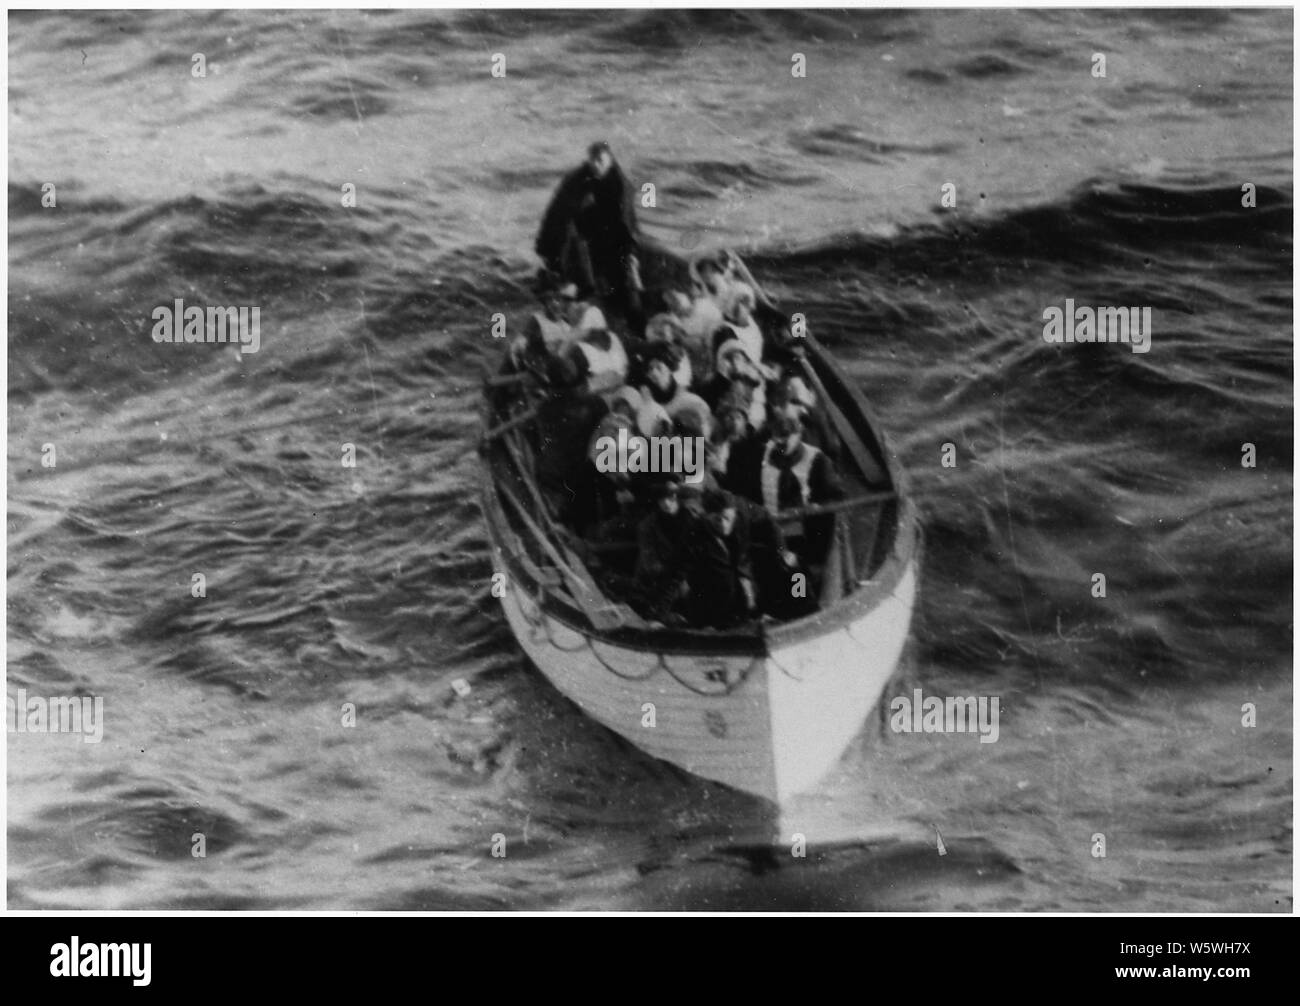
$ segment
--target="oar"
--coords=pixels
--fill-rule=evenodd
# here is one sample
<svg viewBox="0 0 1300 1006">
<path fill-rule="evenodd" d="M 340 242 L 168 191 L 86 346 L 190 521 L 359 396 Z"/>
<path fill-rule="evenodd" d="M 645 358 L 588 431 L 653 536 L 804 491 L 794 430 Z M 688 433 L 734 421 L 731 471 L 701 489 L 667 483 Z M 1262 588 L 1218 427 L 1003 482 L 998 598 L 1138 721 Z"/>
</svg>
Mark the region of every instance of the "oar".
<svg viewBox="0 0 1300 1006">
<path fill-rule="evenodd" d="M 535 530 L 544 547 L 572 585 L 577 584 L 581 590 L 574 594 L 593 625 L 600 629 L 619 628 L 628 623 L 630 611 L 610 601 L 585 571 L 583 562 L 564 542 L 564 532 L 553 519 L 540 492 L 528 476 L 528 470 L 520 449 L 512 437 L 506 437 L 504 443 L 529 493 L 542 526 L 538 526 L 529 515 L 523 514 L 524 518 Z M 504 485 L 499 485 L 503 491 L 508 491 Z"/>
<path fill-rule="evenodd" d="M 539 406 L 534 406 L 529 409 L 512 417 L 484 433 L 481 439 L 484 443 L 491 441 L 529 422 L 535 418 L 539 410 Z"/>
<path fill-rule="evenodd" d="M 896 498 L 896 493 L 892 491 L 882 491 L 856 495 L 840 500 L 777 512 L 772 515 L 774 519 L 782 521 L 798 519 L 825 514 L 837 513 L 877 503 L 890 501 Z"/>
<path fill-rule="evenodd" d="M 624 627 L 629 621 L 618 606 L 611 604 L 591 580 L 587 578 L 569 563 L 547 534 L 530 515 L 525 505 L 503 481 L 498 480 L 495 487 L 502 497 L 509 502 L 526 527 L 538 542 L 565 581 L 567 589 L 593 626 L 598 630 L 605 631 Z"/>
<path fill-rule="evenodd" d="M 737 265 L 742 277 L 754 291 L 757 298 L 766 306 L 773 310 L 778 310 L 775 303 L 756 280 L 743 260 L 730 249 L 726 250 L 729 259 Z"/>
<path fill-rule="evenodd" d="M 831 398 L 825 386 L 808 359 L 803 355 L 797 355 L 801 367 L 811 383 L 838 434 L 848 449 L 868 485 L 878 484 L 882 479 L 883 474 L 875 459 L 868 450 L 853 426 Z"/>
<path fill-rule="evenodd" d="M 519 373 L 500 375 L 491 375 L 485 376 L 482 383 L 485 388 L 494 388 L 511 386 L 529 380 L 535 380 L 536 376 L 529 371 Z"/>
</svg>

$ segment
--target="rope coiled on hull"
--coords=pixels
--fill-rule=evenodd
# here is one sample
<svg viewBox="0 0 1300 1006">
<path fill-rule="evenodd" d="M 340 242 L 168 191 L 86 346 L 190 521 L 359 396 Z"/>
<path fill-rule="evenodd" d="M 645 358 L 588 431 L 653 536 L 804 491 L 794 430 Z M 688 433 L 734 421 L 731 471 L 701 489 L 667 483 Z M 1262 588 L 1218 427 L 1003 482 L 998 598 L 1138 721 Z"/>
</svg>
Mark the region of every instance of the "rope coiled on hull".
<svg viewBox="0 0 1300 1006">
<path fill-rule="evenodd" d="M 599 664 L 612 674 L 625 681 L 640 682 L 648 680 L 662 670 L 683 687 L 696 694 L 706 697 L 720 697 L 730 695 L 747 681 L 755 666 L 763 660 L 763 656 L 755 656 L 734 680 L 730 680 L 729 666 L 724 665 L 723 669 L 728 680 L 715 689 L 701 688 L 672 668 L 663 652 L 655 651 L 655 662 L 643 673 L 628 673 L 617 668 L 601 654 L 594 639 L 584 632 L 574 630 L 581 640 L 576 646 L 562 646 L 556 641 L 550 620 L 538 601 L 517 587 L 515 593 L 518 610 L 529 629 L 530 642 L 539 646 L 543 641 L 563 654 L 577 653 L 585 647 Z"/>
</svg>

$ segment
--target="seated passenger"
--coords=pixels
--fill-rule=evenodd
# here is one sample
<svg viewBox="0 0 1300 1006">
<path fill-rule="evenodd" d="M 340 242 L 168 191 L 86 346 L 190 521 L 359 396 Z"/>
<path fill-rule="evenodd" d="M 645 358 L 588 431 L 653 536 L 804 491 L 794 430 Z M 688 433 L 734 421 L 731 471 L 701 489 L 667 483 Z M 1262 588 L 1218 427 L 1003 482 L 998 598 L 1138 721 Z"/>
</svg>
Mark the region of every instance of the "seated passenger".
<svg viewBox="0 0 1300 1006">
<path fill-rule="evenodd" d="M 645 371 L 645 383 L 640 389 L 644 399 L 661 404 L 671 419 L 679 410 L 688 409 L 710 411 L 706 402 L 677 381 L 674 372 L 680 363 L 681 353 L 677 348 L 665 343 L 654 343 L 647 349 Z"/>
<path fill-rule="evenodd" d="M 674 427 L 674 433 L 680 435 L 700 436 L 706 439 L 712 435 L 713 415 L 706 402 L 701 398 L 693 394 L 686 394 L 679 402 L 670 414 Z"/>
<path fill-rule="evenodd" d="M 702 500 L 703 517 L 692 525 L 686 552 L 688 595 L 683 607 L 687 621 L 694 626 L 727 629 L 751 617 L 756 607 L 756 595 L 749 555 L 749 542 L 738 533 L 736 501 L 727 493 L 719 490 L 705 491 Z"/>
<path fill-rule="evenodd" d="M 655 508 L 637 525 L 637 556 L 634 576 L 636 596 L 628 599 L 644 618 L 660 621 L 670 620 L 674 609 L 688 593 L 685 556 L 692 518 L 681 506 L 678 496 L 679 486 L 675 481 L 662 480 L 655 483 L 652 493 Z"/>
<path fill-rule="evenodd" d="M 756 303 L 754 291 L 747 283 L 737 283 L 732 286 L 732 299 L 724 311 L 724 318 L 729 325 L 735 337 L 740 341 L 755 364 L 762 364 L 764 357 L 764 342 L 762 330 L 753 315 Z"/>
<path fill-rule="evenodd" d="M 588 390 L 596 394 L 607 395 L 623 385 L 628 374 L 629 362 L 628 356 L 619 337 L 606 328 L 586 330 L 572 343 L 567 351 L 578 378 L 587 382 Z"/>
<path fill-rule="evenodd" d="M 722 398 L 727 395 L 744 398 L 747 404 L 749 422 L 758 430 L 766 421 L 766 393 L 762 371 L 755 365 L 739 340 L 727 339 L 719 345 L 714 376 L 702 388 L 701 395 L 715 411 Z"/>
<path fill-rule="evenodd" d="M 709 465 L 720 485 L 734 492 L 736 472 L 745 470 L 747 464 L 753 464 L 753 456 L 759 453 L 762 446 L 748 417 L 750 408 L 748 396 L 730 394 L 723 397 L 714 413 L 715 419 L 714 431 L 710 440 Z"/>
<path fill-rule="evenodd" d="M 788 548 L 780 525 L 761 505 L 740 496 L 733 496 L 737 512 L 737 532 L 741 539 L 748 541 L 750 564 L 753 570 L 761 612 L 780 619 L 796 618 L 817 610 L 816 597 L 808 598 L 806 590 L 796 591 L 794 574 L 803 573 L 806 579 L 808 572 L 795 553 Z"/>
<path fill-rule="evenodd" d="M 655 317 L 664 319 L 674 325 L 677 336 L 676 344 L 684 351 L 690 363 L 693 384 L 697 384 L 706 379 L 712 368 L 713 356 L 709 341 L 713 328 L 722 323 L 720 318 L 702 318 L 697 316 L 695 305 L 689 296 L 679 291 L 669 291 L 665 296 L 667 311 Z"/>
<path fill-rule="evenodd" d="M 679 348 L 680 361 L 673 373 L 679 385 L 689 389 L 693 381 L 693 364 L 685 346 L 686 340 L 685 330 L 674 315 L 663 313 L 653 317 L 646 325 L 646 340 L 648 344 L 663 343 Z"/>
<path fill-rule="evenodd" d="M 561 520 L 582 530 L 593 518 L 595 469 L 588 458 L 587 447 L 591 432 L 609 408 L 600 396 L 590 394 L 580 381 L 555 385 L 546 400 L 539 405 L 536 422 L 537 448 L 537 479 L 540 488 L 549 499 Z"/>
<path fill-rule="evenodd" d="M 789 415 L 779 415 L 770 424 L 768 444 L 764 447 L 756 466 L 749 464 L 736 476 L 744 494 L 760 503 L 773 515 L 806 507 L 829 503 L 843 498 L 844 490 L 833 464 L 822 451 L 803 442 L 803 428 L 800 419 Z M 804 546 L 801 552 L 807 562 L 819 564 L 824 560 L 831 541 L 835 520 L 834 515 L 815 515 L 804 522 Z"/>
<path fill-rule="evenodd" d="M 560 289 L 560 296 L 565 305 L 565 316 L 575 337 L 580 337 L 583 333 L 593 330 L 602 330 L 608 328 L 603 311 L 590 301 L 590 294 L 582 294 L 575 283 L 567 283 Z"/>
<path fill-rule="evenodd" d="M 712 300 L 720 311 L 725 310 L 732 299 L 731 286 L 733 282 L 729 267 L 716 257 L 705 255 L 693 261 L 690 265 L 691 276 L 699 288 L 702 295 Z"/>
<path fill-rule="evenodd" d="M 804 442 L 821 450 L 835 463 L 839 462 L 840 446 L 838 438 L 833 435 L 829 420 L 812 391 L 801 377 L 795 374 L 788 374 L 781 379 L 769 405 L 772 414 L 785 413 L 800 419 L 804 428 Z"/>
<path fill-rule="evenodd" d="M 631 489 L 629 473 L 617 470 L 602 471 L 596 464 L 605 454 L 606 443 L 618 444 L 621 432 L 630 444 L 632 439 L 641 436 L 635 423 L 642 404 L 641 395 L 634 389 L 624 385 L 608 397 L 610 412 L 600 419 L 588 442 L 588 459 L 601 477 L 595 481 L 597 496 L 597 521 L 604 521 L 614 514 L 623 503 L 631 501 L 623 497 Z"/>
<path fill-rule="evenodd" d="M 602 417 L 592 431 L 588 443 L 588 456 L 594 463 L 600 455 L 599 441 L 608 436 L 617 444 L 620 431 L 626 431 L 626 437 L 638 436 L 636 425 L 636 414 L 640 407 L 640 396 L 631 388 L 621 388 L 609 400 L 610 411 Z"/>
<path fill-rule="evenodd" d="M 784 414 L 776 417 L 770 425 L 769 440 L 755 464 L 751 463 L 746 470 L 738 473 L 742 494 L 762 504 L 773 514 L 834 501 L 843 497 L 843 489 L 834 467 L 822 451 L 803 442 L 803 425 L 798 418 Z"/>
<path fill-rule="evenodd" d="M 555 352 L 564 346 L 574 335 L 565 313 L 566 301 L 560 284 L 551 274 L 543 272 L 538 282 L 537 293 L 542 309 L 533 313 L 526 324 L 524 333 L 513 342 L 511 348 L 513 354 L 517 352 L 522 354 L 526 346 L 540 343 L 550 352 Z M 569 283 L 567 288 L 576 295 L 576 287 Z"/>
<path fill-rule="evenodd" d="M 543 270 L 539 275 L 536 290 L 541 309 L 533 314 L 525 325 L 523 332 L 511 341 L 500 371 L 502 375 L 530 374 L 542 385 L 567 384 L 567 368 L 558 365 L 555 352 L 565 345 L 571 337 L 571 331 L 564 315 L 559 283 Z M 510 385 L 505 383 L 498 393 L 499 401 L 508 401 L 515 393 Z"/>
<path fill-rule="evenodd" d="M 711 341 L 713 334 L 724 322 L 722 310 L 710 295 L 701 294 L 692 299 L 688 313 L 678 318 L 685 333 L 684 343 L 692 354 L 696 381 L 706 379 L 711 370 L 714 350 Z"/>
</svg>

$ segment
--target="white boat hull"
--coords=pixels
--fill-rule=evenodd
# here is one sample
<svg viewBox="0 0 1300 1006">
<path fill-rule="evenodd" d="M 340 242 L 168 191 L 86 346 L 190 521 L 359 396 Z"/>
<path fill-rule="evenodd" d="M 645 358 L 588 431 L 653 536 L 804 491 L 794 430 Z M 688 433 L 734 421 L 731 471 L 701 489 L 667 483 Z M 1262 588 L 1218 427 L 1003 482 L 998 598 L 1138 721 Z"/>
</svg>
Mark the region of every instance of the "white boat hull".
<svg viewBox="0 0 1300 1006">
<path fill-rule="evenodd" d="M 824 633 L 774 648 L 768 656 L 673 656 L 601 642 L 545 613 L 523 588 L 512 584 L 501 598 L 508 622 L 527 655 L 556 688 L 593 718 L 651 755 L 698 775 L 779 803 L 814 786 L 838 761 L 878 701 L 897 664 L 907 637 L 916 589 L 916 555 L 911 556 L 890 593 L 858 617 Z M 497 570 L 505 572 L 499 548 L 493 553 Z"/>
</svg>

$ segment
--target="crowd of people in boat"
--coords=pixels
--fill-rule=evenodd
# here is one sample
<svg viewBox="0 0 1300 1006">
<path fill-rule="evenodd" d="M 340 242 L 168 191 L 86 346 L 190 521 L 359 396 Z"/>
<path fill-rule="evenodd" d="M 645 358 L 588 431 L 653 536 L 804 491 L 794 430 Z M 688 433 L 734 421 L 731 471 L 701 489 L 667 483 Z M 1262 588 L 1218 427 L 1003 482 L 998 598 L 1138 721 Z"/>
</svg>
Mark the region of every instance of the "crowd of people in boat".
<svg viewBox="0 0 1300 1006">
<path fill-rule="evenodd" d="M 703 256 L 692 262 L 684 288 L 655 291 L 647 305 L 625 248 L 604 249 L 623 258 L 616 272 L 624 286 L 603 282 L 604 303 L 617 305 L 626 327 L 621 335 L 609 324 L 598 300 L 593 272 L 565 272 L 565 255 L 543 257 L 551 266 L 537 276 L 538 308 L 509 347 L 502 373 L 531 386 L 536 420 L 528 427 L 538 486 L 558 518 L 590 546 L 590 566 L 608 589 L 653 623 L 725 629 L 764 615 L 787 620 L 816 610 L 815 581 L 831 541 L 833 515 L 791 516 L 793 512 L 843 499 L 838 442 L 791 340 L 769 342 L 756 316 L 757 294 L 742 264 L 734 255 Z M 602 470 L 596 462 L 602 445 L 621 436 L 626 443 L 638 438 L 693 438 L 704 447 L 701 470 L 688 479 L 683 472 Z M 555 209 L 568 187 L 580 187 L 573 175 L 561 184 L 538 241 L 561 228 Z M 620 195 L 605 207 L 620 224 L 628 207 Z M 595 261 L 590 248 L 577 258 L 590 266 Z M 589 159 L 583 179 L 599 178 Z"/>
</svg>

